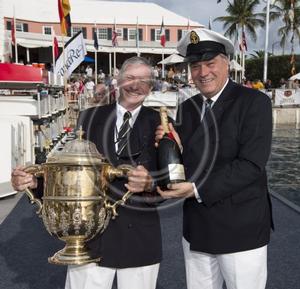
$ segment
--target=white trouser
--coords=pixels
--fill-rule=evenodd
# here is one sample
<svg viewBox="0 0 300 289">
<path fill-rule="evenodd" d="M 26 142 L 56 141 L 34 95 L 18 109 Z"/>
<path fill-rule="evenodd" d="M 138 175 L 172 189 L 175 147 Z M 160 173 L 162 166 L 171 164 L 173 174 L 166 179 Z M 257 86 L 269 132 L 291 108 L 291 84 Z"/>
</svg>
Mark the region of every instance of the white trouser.
<svg viewBox="0 0 300 289">
<path fill-rule="evenodd" d="M 259 247 L 261 248 L 229 254 L 222 254 L 216 255 L 193 251 L 190 250 L 190 245 L 183 237 L 183 248 L 185 260 L 187 285 L 187 289 L 222 289 L 224 280 L 228 289 L 264 289 L 266 285 L 267 275 L 267 246 Z"/>
<path fill-rule="evenodd" d="M 89 264 L 77 266 L 68 266 L 67 276 L 66 278 L 65 289 L 111 289 L 112 287 L 115 274 L 117 274 L 118 289 L 155 289 L 159 268 L 159 264 L 156 264 L 147 266 L 131 268 L 119 269 L 104 267 L 100 267 L 94 263 Z"/>
</svg>

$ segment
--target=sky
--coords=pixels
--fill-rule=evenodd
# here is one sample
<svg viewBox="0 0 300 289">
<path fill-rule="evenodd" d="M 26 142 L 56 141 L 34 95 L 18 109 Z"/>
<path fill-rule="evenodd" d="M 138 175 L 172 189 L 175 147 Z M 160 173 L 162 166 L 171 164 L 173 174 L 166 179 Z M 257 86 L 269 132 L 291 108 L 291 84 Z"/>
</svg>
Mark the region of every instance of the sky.
<svg viewBox="0 0 300 289">
<path fill-rule="evenodd" d="M 150 2 L 155 3 L 178 14 L 191 19 L 200 23 L 206 26 L 208 26 L 210 15 L 212 20 L 219 16 L 223 16 L 227 15 L 226 10 L 227 5 L 227 0 L 222 0 L 221 3 L 217 4 L 217 0 L 187 0 L 189 1 L 181 0 L 150 0 L 146 1 L 140 0 L 127 0 L 131 2 Z M 265 30 L 260 28 L 257 31 L 257 42 L 255 43 L 250 39 L 247 38 L 248 54 L 254 53 L 253 50 L 264 50 L 265 42 Z M 276 27 L 279 24 L 272 23 L 270 24 L 269 43 L 269 52 L 273 51 L 272 50 L 272 44 L 273 46 L 275 54 L 281 54 L 282 50 L 278 42 L 280 40 L 276 33 Z M 223 24 L 219 22 L 212 22 L 212 29 L 220 33 L 224 33 Z M 265 1 L 261 0 L 261 3 L 256 12 L 262 12 L 265 5 Z M 113 0 L 109 0 L 114 2 L 119 1 L 126 2 L 126 0 Z M 286 53 L 289 51 L 286 49 Z"/>
</svg>

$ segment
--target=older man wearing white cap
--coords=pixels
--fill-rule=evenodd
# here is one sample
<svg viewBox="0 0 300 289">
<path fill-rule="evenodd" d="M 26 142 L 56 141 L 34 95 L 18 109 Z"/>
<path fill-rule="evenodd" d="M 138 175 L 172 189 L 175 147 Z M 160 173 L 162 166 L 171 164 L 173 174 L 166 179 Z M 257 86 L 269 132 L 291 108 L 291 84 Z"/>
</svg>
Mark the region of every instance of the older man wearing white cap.
<svg viewBox="0 0 300 289">
<path fill-rule="evenodd" d="M 196 29 L 187 33 L 179 43 L 177 49 L 190 65 L 192 78 L 200 93 L 187 100 L 179 107 L 176 130 L 170 125 L 179 144 L 183 149 L 183 158 L 188 182 L 170 185 L 167 191 L 158 190 L 164 198 L 186 198 L 184 205 L 183 236 L 183 246 L 185 258 L 188 289 L 221 289 L 225 280 L 227 289 L 265 289 L 267 277 L 267 245 L 269 241 L 272 222 L 271 204 L 267 184 L 267 177 L 265 168 L 270 152 L 272 133 L 272 110 L 269 98 L 263 93 L 238 85 L 229 79 L 229 64 L 228 55 L 233 52 L 233 46 L 230 40 L 215 32 L 205 29 Z M 156 133 L 156 142 L 162 137 L 162 130 L 160 126 Z"/>
</svg>

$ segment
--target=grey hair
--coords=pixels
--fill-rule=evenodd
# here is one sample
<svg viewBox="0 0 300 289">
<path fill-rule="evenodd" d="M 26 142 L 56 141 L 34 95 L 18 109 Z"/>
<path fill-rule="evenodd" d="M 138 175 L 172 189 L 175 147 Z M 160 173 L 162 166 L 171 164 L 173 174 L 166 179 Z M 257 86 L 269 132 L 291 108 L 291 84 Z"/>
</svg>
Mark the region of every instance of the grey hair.
<svg viewBox="0 0 300 289">
<path fill-rule="evenodd" d="M 155 82 L 155 79 L 154 70 L 152 66 L 148 60 L 146 58 L 138 56 L 134 56 L 134 57 L 129 58 L 123 63 L 121 68 L 119 72 L 118 79 L 121 80 L 122 80 L 125 72 L 128 66 L 137 64 L 144 65 L 148 67 L 150 71 L 150 85 L 153 86 Z"/>
</svg>

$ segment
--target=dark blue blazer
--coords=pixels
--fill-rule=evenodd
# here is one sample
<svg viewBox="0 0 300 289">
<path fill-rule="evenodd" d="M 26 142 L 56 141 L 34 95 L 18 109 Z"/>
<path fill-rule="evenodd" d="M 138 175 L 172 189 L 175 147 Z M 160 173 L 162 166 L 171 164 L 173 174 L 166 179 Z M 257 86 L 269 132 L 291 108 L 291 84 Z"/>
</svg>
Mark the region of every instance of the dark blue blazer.
<svg viewBox="0 0 300 289">
<path fill-rule="evenodd" d="M 108 267 L 124 268 L 151 265 L 160 262 L 162 257 L 161 233 L 159 217 L 155 206 L 152 202 L 152 196 L 147 195 L 143 194 L 136 194 L 130 199 L 125 207 L 118 207 L 117 211 L 119 215 L 115 220 L 111 220 L 107 228 L 102 235 L 99 235 L 89 242 L 89 246 L 94 256 L 103 256 L 100 265 Z M 152 173 L 155 174 L 156 166 L 155 131 L 160 122 L 159 113 L 143 105 L 135 122 L 130 136 L 129 149 L 127 155 L 129 157 L 118 158 L 115 152 L 114 135 L 116 124 L 116 104 L 111 105 L 101 106 L 85 110 L 80 114 L 78 125 L 82 125 L 87 139 L 95 143 L 99 152 L 104 155 L 111 164 L 115 166 L 125 163 L 135 165 L 141 164 Z M 126 191 L 124 185 L 127 180 L 121 179 L 113 182 L 110 187 L 111 188 L 110 197 L 113 201 L 121 198 Z"/>
<path fill-rule="evenodd" d="M 198 94 L 186 101 L 179 107 L 177 121 L 177 129 L 183 144 L 183 156 L 186 173 L 189 180 L 195 183 L 203 202 L 199 204 L 195 198 L 188 198 L 184 204 L 184 218 L 183 227 L 184 237 L 190 242 L 192 250 L 215 254 L 230 253 L 257 248 L 266 245 L 269 241 L 272 222 L 271 206 L 267 183 L 267 179 L 265 167 L 270 153 L 272 133 L 272 111 L 271 102 L 268 96 L 258 91 L 241 86 L 230 81 L 214 105 L 211 113 L 207 113 L 204 122 L 200 120 L 202 104 L 202 96 Z"/>
</svg>

